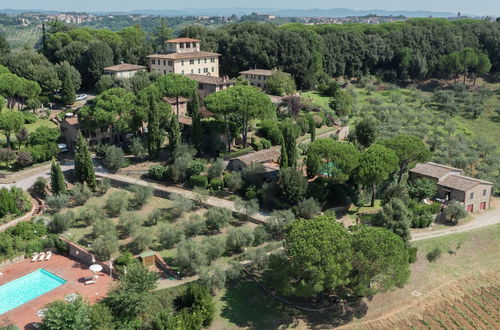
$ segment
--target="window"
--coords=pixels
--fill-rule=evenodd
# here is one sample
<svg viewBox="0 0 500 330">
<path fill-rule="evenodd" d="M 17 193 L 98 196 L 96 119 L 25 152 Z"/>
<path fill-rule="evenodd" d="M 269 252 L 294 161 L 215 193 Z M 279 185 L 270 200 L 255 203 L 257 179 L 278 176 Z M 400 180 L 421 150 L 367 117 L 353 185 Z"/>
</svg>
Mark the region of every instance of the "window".
<svg viewBox="0 0 500 330">
<path fill-rule="evenodd" d="M 212 74 L 214 71 L 214 67 L 212 67 L 211 70 Z"/>
<path fill-rule="evenodd" d="M 184 43 L 180 43 L 179 46 L 181 49 L 185 48 L 185 44 Z"/>
<path fill-rule="evenodd" d="M 194 59 L 190 59 L 189 63 L 191 64 L 189 65 L 194 65 Z"/>
<path fill-rule="evenodd" d="M 470 194 L 470 198 L 468 199 L 473 199 L 474 198 L 474 194 L 472 191 Z"/>
<path fill-rule="evenodd" d="M 200 90 L 203 90 L 204 89 L 204 85 L 202 84 L 200 84 L 199 87 Z"/>
<path fill-rule="evenodd" d="M 184 74 L 184 70 L 182 70 L 181 73 Z"/>
<path fill-rule="evenodd" d="M 191 48 L 191 43 L 189 42 L 187 43 L 186 44 L 186 48 Z"/>
<path fill-rule="evenodd" d="M 201 59 L 198 58 L 197 60 L 199 65 L 201 63 Z"/>
<path fill-rule="evenodd" d="M 215 58 L 213 57 L 210 59 L 211 63 L 215 63 Z"/>
<path fill-rule="evenodd" d="M 193 68 L 192 70 L 191 68 L 191 74 L 195 73 L 194 72 Z"/>
<path fill-rule="evenodd" d="M 198 69 L 198 74 L 202 73 L 201 72 L 201 69 L 199 67 Z"/>
<path fill-rule="evenodd" d="M 257 84 L 260 89 L 261 85 L 261 84 L 259 83 Z"/>
<path fill-rule="evenodd" d="M 166 60 L 163 60 L 163 65 L 166 65 Z"/>
<path fill-rule="evenodd" d="M 486 196 L 487 192 L 487 191 L 485 188 L 483 191 L 483 196 Z"/>
<path fill-rule="evenodd" d="M 151 62 L 153 64 L 155 64 L 155 59 L 152 59 Z"/>
<path fill-rule="evenodd" d="M 166 70 L 164 68 L 164 74 L 166 74 Z"/>
<path fill-rule="evenodd" d="M 208 68 L 204 68 L 203 71 L 204 73 L 208 73 Z"/>
<path fill-rule="evenodd" d="M 172 66 L 173 65 L 173 61 L 169 60 L 168 63 L 169 66 Z"/>
<path fill-rule="evenodd" d="M 204 63 L 207 63 L 207 58 L 204 58 Z"/>
<path fill-rule="evenodd" d="M 261 80 L 262 77 L 260 76 L 258 76 L 258 80 Z"/>
<path fill-rule="evenodd" d="M 181 66 L 184 66 L 184 60 L 181 60 Z"/>
</svg>

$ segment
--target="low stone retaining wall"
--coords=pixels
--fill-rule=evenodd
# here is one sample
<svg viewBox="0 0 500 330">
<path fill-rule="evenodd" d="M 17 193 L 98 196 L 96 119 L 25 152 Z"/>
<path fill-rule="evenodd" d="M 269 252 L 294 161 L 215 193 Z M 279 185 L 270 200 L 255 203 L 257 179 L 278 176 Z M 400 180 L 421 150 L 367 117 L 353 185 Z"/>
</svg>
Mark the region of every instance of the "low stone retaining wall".
<svg viewBox="0 0 500 330">
<path fill-rule="evenodd" d="M 110 275 L 110 261 L 103 261 L 99 260 L 90 252 L 76 243 L 72 242 L 62 236 L 58 236 L 61 240 L 68 244 L 68 255 L 73 258 L 84 264 L 89 266 L 93 264 L 92 260 L 95 259 L 95 264 L 100 264 L 103 268 L 102 272 Z M 115 274 L 114 268 L 113 273 Z"/>
<path fill-rule="evenodd" d="M 22 216 L 4 224 L 0 225 L 0 232 L 4 231 L 8 228 L 14 226 L 23 221 L 27 221 L 31 219 L 35 211 L 39 206 L 38 201 L 33 198 L 31 198 L 32 205 L 32 209 L 29 212 Z"/>
<path fill-rule="evenodd" d="M 25 259 L 25 255 L 20 255 L 22 256 L 14 257 L 13 259 L 5 260 L 1 262 L 0 263 L 0 269 L 1 269 L 7 266 L 24 260 Z"/>
</svg>

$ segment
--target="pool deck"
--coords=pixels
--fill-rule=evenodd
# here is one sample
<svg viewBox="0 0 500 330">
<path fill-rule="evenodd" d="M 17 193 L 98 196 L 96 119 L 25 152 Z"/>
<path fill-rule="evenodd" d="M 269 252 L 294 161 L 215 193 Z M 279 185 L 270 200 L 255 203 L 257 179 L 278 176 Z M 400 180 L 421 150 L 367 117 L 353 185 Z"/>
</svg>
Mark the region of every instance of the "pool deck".
<svg viewBox="0 0 500 330">
<path fill-rule="evenodd" d="M 93 303 L 103 298 L 110 287 L 113 281 L 110 276 L 103 273 L 98 273 L 99 277 L 95 284 L 87 285 L 84 284 L 83 277 L 92 276 L 93 274 L 88 268 L 88 266 L 70 258 L 57 254 L 53 254 L 51 260 L 47 261 L 43 261 L 31 262 L 31 259 L 26 259 L 20 262 L 6 266 L 0 270 L 3 274 L 0 278 L 0 286 L 41 268 L 46 270 L 66 280 L 66 283 L 20 306 L 0 315 L 0 320 L 7 319 L 11 321 L 21 329 L 34 329 L 32 323 L 42 321 L 37 315 L 38 310 L 42 309 L 47 304 L 58 299 L 63 299 L 68 294 L 73 293 L 77 293 L 83 296 L 85 300 Z"/>
</svg>

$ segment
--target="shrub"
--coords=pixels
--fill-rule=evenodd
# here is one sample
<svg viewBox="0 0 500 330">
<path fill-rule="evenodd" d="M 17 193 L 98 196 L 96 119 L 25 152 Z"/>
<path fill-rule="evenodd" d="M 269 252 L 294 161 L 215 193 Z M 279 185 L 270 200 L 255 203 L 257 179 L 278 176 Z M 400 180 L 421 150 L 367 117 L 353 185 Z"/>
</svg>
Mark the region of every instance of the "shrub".
<svg viewBox="0 0 500 330">
<path fill-rule="evenodd" d="M 266 231 L 265 227 L 261 225 L 256 227 L 255 228 L 253 232 L 254 239 L 253 244 L 255 246 L 257 246 L 271 239 L 271 235 Z"/>
<path fill-rule="evenodd" d="M 164 211 L 161 209 L 155 208 L 148 216 L 148 218 L 146 222 L 149 225 L 155 225 L 157 224 L 163 219 L 164 215 Z"/>
<path fill-rule="evenodd" d="M 132 196 L 129 201 L 129 208 L 136 209 L 140 209 L 150 200 L 153 195 L 153 188 L 149 186 L 137 185 L 132 185 L 129 190 L 133 193 Z"/>
<path fill-rule="evenodd" d="M 206 222 L 205 222 L 207 229 L 212 230 L 219 231 L 231 220 L 232 216 L 231 211 L 225 208 L 217 207 L 209 208 L 206 214 Z"/>
<path fill-rule="evenodd" d="M 256 199 L 258 196 L 257 188 L 254 186 L 252 185 L 248 187 L 245 192 L 245 198 L 249 200 L 254 199 Z"/>
<path fill-rule="evenodd" d="M 207 237 L 202 241 L 206 252 L 207 257 L 209 261 L 210 262 L 215 260 L 222 256 L 225 251 L 226 247 L 226 241 L 225 237 Z"/>
<path fill-rule="evenodd" d="M 277 239 L 282 239 L 286 226 L 295 220 L 295 214 L 290 210 L 278 210 L 272 212 L 265 225 L 266 230 Z"/>
<path fill-rule="evenodd" d="M 33 164 L 33 158 L 30 152 L 24 151 L 19 151 L 18 153 L 17 151 L 16 163 L 21 167 L 26 167 L 32 164 Z"/>
<path fill-rule="evenodd" d="M 115 172 L 122 167 L 126 166 L 126 162 L 124 153 L 122 149 L 113 145 L 107 145 L 103 148 L 104 154 L 103 162 L 107 169 L 111 171 L 111 172 Z"/>
<path fill-rule="evenodd" d="M 263 149 L 267 149 L 271 148 L 272 145 L 270 141 L 264 138 L 262 138 L 260 142 L 262 145 Z"/>
<path fill-rule="evenodd" d="M 67 205 L 69 200 L 69 196 L 64 194 L 57 194 L 59 195 L 55 195 L 47 197 L 46 202 L 50 212 L 54 213 L 59 211 Z"/>
<path fill-rule="evenodd" d="M 207 189 L 199 187 L 195 187 L 193 190 L 194 199 L 197 203 L 202 204 L 206 202 L 209 197 L 209 192 Z"/>
<path fill-rule="evenodd" d="M 48 182 L 46 178 L 42 177 L 38 177 L 33 185 L 33 190 L 37 193 L 43 196 L 45 196 L 47 191 L 47 186 Z"/>
<path fill-rule="evenodd" d="M 195 215 L 191 215 L 189 219 L 182 224 L 184 232 L 186 237 L 190 237 L 198 235 L 202 233 L 205 229 L 205 224 L 201 216 L 199 215 L 193 214 Z"/>
<path fill-rule="evenodd" d="M 269 120 L 263 120 L 261 123 L 257 133 L 260 134 L 258 135 L 267 139 L 274 145 L 276 145 L 281 144 L 282 138 L 282 134 L 277 121 L 268 119 Z"/>
<path fill-rule="evenodd" d="M 129 236 L 130 235 L 134 232 L 142 225 L 144 221 L 143 220 L 137 213 L 133 212 L 128 212 L 121 214 L 119 218 L 119 222 L 121 229 L 121 230 L 125 236 Z"/>
<path fill-rule="evenodd" d="M 51 221 L 48 226 L 48 230 L 52 233 L 59 234 L 69 229 L 72 225 L 74 221 L 74 213 L 71 211 L 67 211 L 67 212 L 63 214 L 59 213 L 54 214 Z"/>
<path fill-rule="evenodd" d="M 126 208 L 128 201 L 128 197 L 126 193 L 122 191 L 116 191 L 112 193 L 111 193 L 108 198 L 105 204 L 105 207 L 109 216 L 112 217 L 116 217 L 120 215 Z"/>
<path fill-rule="evenodd" d="M 436 247 L 431 251 L 428 253 L 427 253 L 426 257 L 429 262 L 434 262 L 441 256 L 442 252 L 440 248 Z"/>
<path fill-rule="evenodd" d="M 107 218 L 98 218 L 93 222 L 92 227 L 92 233 L 94 238 L 100 237 L 101 236 L 105 236 L 106 234 L 113 233 L 116 237 L 116 229 L 114 224 L 111 219 Z"/>
<path fill-rule="evenodd" d="M 225 168 L 224 163 L 222 159 L 219 158 L 208 168 L 207 172 L 208 176 L 210 179 L 219 178 L 221 177 L 223 173 Z"/>
<path fill-rule="evenodd" d="M 467 216 L 467 212 L 464 207 L 460 203 L 453 201 L 443 210 L 444 221 L 450 222 L 454 224 L 458 224 L 459 220 Z"/>
<path fill-rule="evenodd" d="M 257 200 L 256 199 L 252 199 L 247 201 L 245 200 L 237 200 L 235 203 L 235 209 L 242 213 L 248 218 L 259 211 L 259 205 Z"/>
<path fill-rule="evenodd" d="M 205 161 L 202 159 L 194 159 L 188 171 L 188 173 L 190 176 L 197 175 L 201 174 L 205 169 Z"/>
<path fill-rule="evenodd" d="M 133 155 L 138 158 L 143 159 L 147 154 L 147 148 L 145 147 L 143 142 L 141 138 L 140 138 L 137 137 L 132 139 L 132 142 L 130 146 L 130 150 Z"/>
<path fill-rule="evenodd" d="M 101 196 L 105 194 L 109 189 L 111 187 L 111 183 L 110 179 L 104 178 L 97 181 L 96 193 Z"/>
<path fill-rule="evenodd" d="M 165 223 L 161 223 L 158 227 L 158 238 L 161 244 L 164 248 L 169 249 L 173 247 L 177 244 L 185 239 L 184 231 L 178 226 Z"/>
<path fill-rule="evenodd" d="M 176 302 L 177 307 L 182 310 L 186 310 L 198 317 L 201 323 L 200 326 L 193 327 L 193 329 L 204 328 L 208 328 L 211 324 L 214 318 L 216 309 L 211 295 L 207 288 L 197 283 L 189 283 L 183 294 L 179 296 Z M 185 322 L 180 324 L 186 324 Z"/>
<path fill-rule="evenodd" d="M 309 198 L 303 200 L 298 203 L 297 208 L 298 215 L 303 218 L 307 219 L 311 219 L 313 218 L 321 212 L 321 207 L 319 203 L 313 198 Z"/>
<path fill-rule="evenodd" d="M 119 265 L 120 266 L 126 266 L 135 262 L 136 262 L 136 259 L 135 259 L 133 254 L 129 252 L 124 252 L 115 260 L 115 264 Z"/>
<path fill-rule="evenodd" d="M 243 181 L 239 172 L 233 172 L 231 173 L 226 173 L 224 176 L 224 182 L 229 191 L 234 192 L 235 192 L 241 188 L 243 184 Z"/>
<path fill-rule="evenodd" d="M 225 286 L 226 280 L 226 272 L 221 266 L 217 265 L 212 265 L 201 270 L 199 278 L 199 281 L 202 286 L 210 290 L 211 294 L 216 294 L 218 290 L 222 290 Z"/>
<path fill-rule="evenodd" d="M 151 245 L 153 241 L 153 236 L 151 230 L 147 228 L 140 228 L 133 233 L 133 240 L 131 244 L 134 251 L 138 253 L 143 251 L 149 248 Z"/>
<path fill-rule="evenodd" d="M 88 186 L 86 184 L 76 183 L 72 190 L 70 191 L 70 195 L 72 196 L 74 201 L 76 205 L 84 205 L 91 196 L 92 198 L 92 192 Z"/>
<path fill-rule="evenodd" d="M 16 154 L 15 151 L 7 148 L 2 148 L 4 149 L 0 149 L 0 162 L 3 162 L 7 164 L 8 165 L 13 162 L 16 158 Z"/>
<path fill-rule="evenodd" d="M 77 219 L 78 221 L 82 221 L 83 222 L 88 226 L 93 224 L 93 223 L 99 219 L 102 219 L 106 217 L 106 216 L 105 212 L 101 206 L 95 205 L 86 205 L 85 207 L 81 208 L 78 214 Z"/>
<path fill-rule="evenodd" d="M 250 228 L 234 228 L 228 231 L 226 245 L 228 250 L 232 252 L 237 253 L 243 252 L 244 247 L 251 246 L 254 240 L 254 236 Z"/>
<path fill-rule="evenodd" d="M 171 211 L 175 216 L 179 217 L 182 213 L 191 211 L 193 209 L 194 205 L 193 201 L 183 196 L 177 194 L 173 194 L 170 198 L 173 204 L 171 210 Z"/>
<path fill-rule="evenodd" d="M 260 163 L 252 163 L 250 164 L 244 168 L 241 174 L 242 179 L 249 184 L 252 185 L 259 187 L 262 185 L 264 179 L 265 171 L 264 166 Z"/>
<path fill-rule="evenodd" d="M 411 247 L 408 249 L 409 263 L 413 263 L 416 262 L 417 258 L 418 247 Z"/>
<path fill-rule="evenodd" d="M 223 189 L 224 185 L 223 180 L 214 178 L 210 182 L 210 188 L 215 191 L 219 191 Z"/>
<path fill-rule="evenodd" d="M 187 275 L 191 275 L 195 273 L 200 269 L 208 264 L 208 259 L 202 246 L 201 242 L 194 240 L 184 240 L 178 244 L 175 258 L 174 259 L 174 263 L 183 273 Z"/>
<path fill-rule="evenodd" d="M 189 178 L 189 183 L 191 187 L 197 187 L 206 188 L 208 185 L 208 179 L 206 176 L 200 175 L 194 175 Z"/>
<path fill-rule="evenodd" d="M 166 168 L 164 166 L 160 165 L 154 165 L 150 167 L 148 171 L 148 176 L 153 179 L 156 180 L 163 180 L 165 177 Z"/>
<path fill-rule="evenodd" d="M 112 254 L 118 250 L 119 246 L 119 242 L 117 237 L 114 232 L 109 232 L 96 238 L 92 244 L 93 253 L 94 252 L 98 259 L 104 260 L 108 260 Z"/>
</svg>

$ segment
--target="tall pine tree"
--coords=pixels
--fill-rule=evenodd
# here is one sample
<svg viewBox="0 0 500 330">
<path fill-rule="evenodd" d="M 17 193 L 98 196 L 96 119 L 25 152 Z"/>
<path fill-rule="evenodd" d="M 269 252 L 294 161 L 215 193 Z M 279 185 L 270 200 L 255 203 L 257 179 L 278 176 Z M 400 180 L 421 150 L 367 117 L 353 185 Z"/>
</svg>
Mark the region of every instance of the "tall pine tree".
<svg viewBox="0 0 500 330">
<path fill-rule="evenodd" d="M 78 138 L 75 156 L 75 175 L 77 181 L 83 183 L 87 183 L 88 187 L 94 190 L 96 186 L 95 170 L 88 147 L 87 142 L 80 132 Z"/>
<path fill-rule="evenodd" d="M 148 122 L 148 137 L 147 142 L 149 157 L 158 158 L 160 150 L 163 139 L 162 130 L 161 132 L 159 117 L 159 108 L 155 96 L 152 92 L 149 96 Z"/>
<path fill-rule="evenodd" d="M 62 103 L 66 105 L 73 104 L 76 100 L 76 93 L 74 83 L 72 78 L 72 74 L 70 66 L 68 62 L 62 62 L 61 65 L 60 77 L 62 85 L 60 95 Z"/>
<path fill-rule="evenodd" d="M 65 194 L 67 191 L 65 180 L 59 163 L 54 159 L 52 160 L 51 171 L 51 191 L 54 195 Z"/>
</svg>

